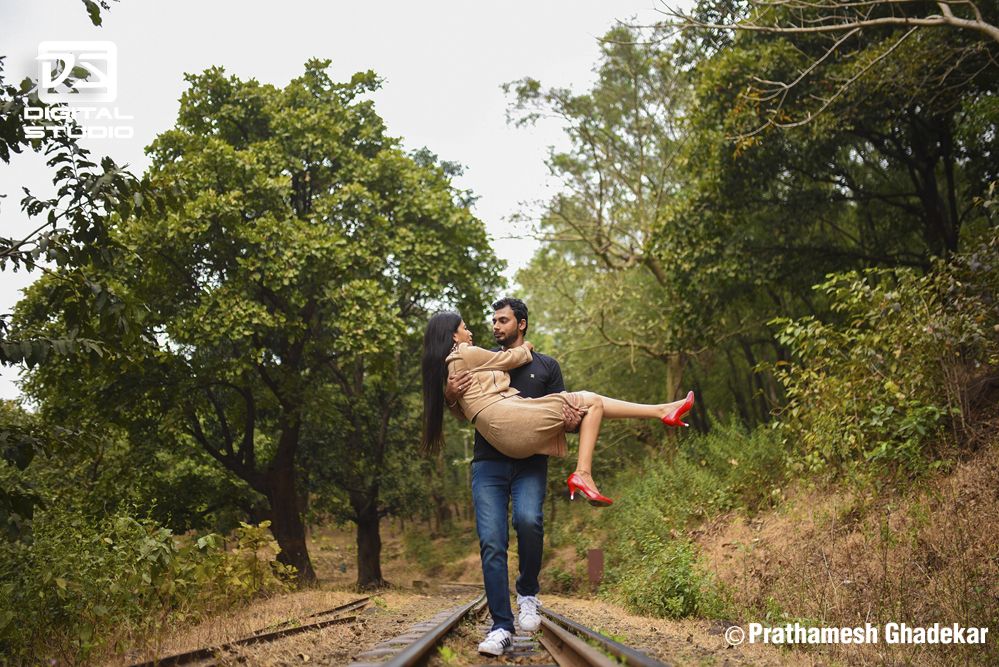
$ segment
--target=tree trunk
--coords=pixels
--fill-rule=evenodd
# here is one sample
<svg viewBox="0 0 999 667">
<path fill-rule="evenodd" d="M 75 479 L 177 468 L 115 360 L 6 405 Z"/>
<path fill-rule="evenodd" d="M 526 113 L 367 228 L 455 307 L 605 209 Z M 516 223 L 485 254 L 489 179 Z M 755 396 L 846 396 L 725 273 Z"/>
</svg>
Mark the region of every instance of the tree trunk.
<svg viewBox="0 0 999 667">
<path fill-rule="evenodd" d="M 380 534 L 380 518 L 378 514 L 376 498 L 361 498 L 351 494 L 354 507 L 356 512 L 357 534 L 356 540 L 357 546 L 357 561 L 358 571 L 357 586 L 359 590 L 368 590 L 386 586 L 387 582 L 383 579 L 380 564 L 381 543 Z"/>
<path fill-rule="evenodd" d="M 945 119 L 922 118 L 914 112 L 910 112 L 909 129 L 910 141 L 914 171 L 918 176 L 912 176 L 924 213 L 924 234 L 927 244 L 935 255 L 945 256 L 956 251 L 958 243 L 957 230 L 957 220 L 950 219 L 947 204 L 939 189 L 937 174 L 937 170 L 940 165 L 941 153 L 947 150 L 946 142 L 949 141 L 949 130 Z"/>
<path fill-rule="evenodd" d="M 297 570 L 299 584 L 310 585 L 316 583 L 316 577 L 307 549 L 305 529 L 299 510 L 299 501 L 296 491 L 294 468 L 289 460 L 282 465 L 273 467 L 268 473 L 268 492 L 273 518 L 271 529 L 281 549 L 278 559 L 282 563 L 294 566 Z"/>
<path fill-rule="evenodd" d="M 766 424 L 770 422 L 770 409 L 768 405 L 763 384 L 759 373 L 756 369 L 758 363 L 749 341 L 740 336 L 738 340 L 741 345 L 748 365 L 750 370 L 748 380 L 750 388 L 751 401 L 755 404 L 759 421 L 758 423 Z"/>
<path fill-rule="evenodd" d="M 701 385 L 695 374 L 692 373 L 692 389 L 694 390 L 696 398 L 694 407 L 691 412 L 693 425 L 700 433 L 705 434 L 709 433 L 711 429 L 711 424 L 708 413 L 705 398 L 701 388 Z"/>
<path fill-rule="evenodd" d="M 738 384 L 741 374 L 732 355 L 730 348 L 726 345 L 725 352 L 729 364 L 730 370 L 726 380 L 730 391 L 735 400 L 736 408 L 740 415 L 743 424 L 752 429 L 754 423 L 751 414 L 751 408 L 748 400 L 744 397 L 743 393 Z"/>
<path fill-rule="evenodd" d="M 296 494 L 299 501 L 299 516 L 308 518 L 310 506 L 310 480 L 308 470 L 305 470 L 302 479 L 296 484 L 296 488 L 301 487 L 301 492 Z M 305 539 L 308 540 L 312 535 L 312 530 L 309 521 L 303 521 Z"/>
<path fill-rule="evenodd" d="M 666 361 L 666 402 L 672 401 L 678 399 L 678 393 L 683 377 L 685 359 L 683 353 L 670 353 Z"/>
<path fill-rule="evenodd" d="M 252 449 L 244 451 L 244 456 L 249 455 L 249 459 L 234 456 L 230 441 L 228 453 L 211 445 L 192 406 L 189 413 L 192 434 L 208 452 L 234 474 L 245 481 L 254 489 L 267 497 L 269 508 L 262 513 L 250 507 L 249 518 L 257 524 L 264 518 L 271 520 L 271 531 L 281 550 L 277 561 L 296 567 L 299 584 L 311 585 L 317 581 L 307 549 L 305 529 L 301 514 L 302 510 L 296 488 L 295 456 L 298 445 L 300 426 L 297 416 L 283 418 L 276 455 L 264 473 L 257 471 L 253 464 Z"/>
</svg>

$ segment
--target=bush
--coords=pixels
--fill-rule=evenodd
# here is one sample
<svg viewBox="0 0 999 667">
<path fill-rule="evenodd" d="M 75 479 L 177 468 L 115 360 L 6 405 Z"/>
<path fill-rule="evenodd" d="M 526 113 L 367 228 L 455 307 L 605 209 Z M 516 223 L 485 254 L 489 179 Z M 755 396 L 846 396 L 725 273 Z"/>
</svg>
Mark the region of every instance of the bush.
<svg viewBox="0 0 999 667">
<path fill-rule="evenodd" d="M 910 269 L 874 270 L 832 275 L 818 288 L 832 300 L 832 310 L 840 316 L 839 322 L 825 323 L 811 316 L 798 320 L 779 319 L 772 322 L 780 327 L 779 340 L 792 351 L 795 363 L 777 366 L 776 374 L 786 388 L 789 402 L 776 425 L 786 445 L 795 449 L 797 465 L 811 471 L 840 471 L 858 464 L 875 464 L 875 469 L 917 476 L 940 464 L 927 447 L 959 434 L 968 420 L 968 387 L 973 376 L 996 364 L 999 356 L 999 238 L 948 263 L 939 262 L 929 274 L 921 275 Z"/>
<path fill-rule="evenodd" d="M 647 615 L 676 619 L 694 615 L 713 617 L 720 615 L 726 606 L 712 578 L 698 566 L 696 546 L 684 538 L 660 542 L 644 546 L 649 556 L 638 561 L 632 561 L 618 577 L 617 595 L 635 612 Z"/>
<path fill-rule="evenodd" d="M 405 554 L 407 558 L 416 562 L 425 574 L 432 575 L 438 573 L 443 566 L 443 560 L 429 535 L 421 530 L 409 530 L 403 538 Z"/>
<path fill-rule="evenodd" d="M 651 530 L 656 534 L 672 529 L 683 530 L 692 522 L 737 508 L 753 511 L 771 505 L 779 496 L 784 473 L 784 454 L 777 439 L 770 430 L 763 428 L 750 431 L 733 420 L 727 425 L 719 424 L 707 435 L 692 433 L 682 438 L 676 455 L 672 460 L 664 458 L 647 461 L 643 464 L 640 473 L 621 477 L 625 484 L 617 494 L 630 510 L 627 514 L 604 513 L 606 526 L 611 530 L 627 529 L 632 536 Z"/>
<path fill-rule="evenodd" d="M 287 589 L 286 579 L 292 570 L 274 561 L 279 551 L 266 522 L 259 526 L 239 525 L 227 550 L 225 540 L 218 534 L 179 537 L 152 516 L 159 511 L 154 501 L 143 499 L 140 510 L 135 506 L 144 475 L 132 474 L 129 484 L 120 484 L 129 462 L 113 433 L 57 427 L 39 413 L 29 413 L 10 401 L 0 401 L 0 655 L 10 663 L 33 663 L 45 658 L 76 664 L 121 648 L 112 644 L 134 637 L 155 642 L 157 630 L 188 618 L 241 603 L 258 594 Z"/>
<path fill-rule="evenodd" d="M 221 536 L 210 534 L 200 538 L 180 539 L 150 519 L 137 519 L 122 510 L 95 525 L 84 513 L 55 505 L 36 513 L 32 543 L 7 541 L 0 543 L 0 651 L 13 662 L 49 657 L 66 662 L 80 662 L 105 645 L 113 634 L 130 629 L 143 636 L 203 611 L 222 609 L 261 593 L 287 589 L 292 569 L 274 562 L 278 549 L 267 531 L 267 521 L 257 527 L 244 524 L 236 533 L 236 548 L 229 553 Z"/>
<path fill-rule="evenodd" d="M 565 570 L 557 566 L 543 569 L 542 572 L 549 580 L 549 584 L 543 588 L 555 594 L 570 594 L 576 592 L 578 585 L 573 573 Z"/>
<path fill-rule="evenodd" d="M 716 616 L 725 613 L 724 595 L 713 579 L 698 564 L 696 547 L 687 535 L 688 527 L 722 512 L 740 509 L 751 512 L 779 501 L 784 475 L 784 455 L 772 431 L 764 428 L 748 431 L 734 422 L 726 426 L 721 424 L 706 435 L 690 434 L 683 437 L 677 454 L 672 461 L 663 458 L 646 462 L 639 474 L 622 475 L 616 504 L 601 514 L 599 520 L 604 531 L 608 567 L 605 590 L 635 612 L 670 618 L 678 618 L 691 615 Z M 587 545 L 577 544 L 584 552 Z"/>
</svg>

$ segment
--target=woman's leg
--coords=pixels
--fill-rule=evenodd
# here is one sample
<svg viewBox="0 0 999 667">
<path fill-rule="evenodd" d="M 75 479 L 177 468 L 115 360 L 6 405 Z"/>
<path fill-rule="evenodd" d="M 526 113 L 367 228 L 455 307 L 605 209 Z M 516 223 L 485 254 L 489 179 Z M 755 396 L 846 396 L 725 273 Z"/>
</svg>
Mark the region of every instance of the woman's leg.
<svg viewBox="0 0 999 667">
<path fill-rule="evenodd" d="M 579 429 L 579 448 L 577 459 L 576 473 L 582 475 L 587 483 L 597 490 L 591 475 L 593 454 L 603 418 L 611 419 L 644 418 L 660 419 L 678 408 L 684 401 L 676 401 L 664 404 L 642 404 L 623 401 L 602 396 L 591 392 L 580 392 L 586 412 Z"/>
<path fill-rule="evenodd" d="M 592 458 L 604 413 L 604 400 L 602 396 L 589 392 L 580 392 L 583 396 L 586 412 L 580 424 L 579 431 L 579 447 L 577 458 L 576 472 L 584 477 L 584 481 L 591 485 L 594 490 L 598 490 L 592 479 L 591 473 L 592 469 Z"/>
</svg>

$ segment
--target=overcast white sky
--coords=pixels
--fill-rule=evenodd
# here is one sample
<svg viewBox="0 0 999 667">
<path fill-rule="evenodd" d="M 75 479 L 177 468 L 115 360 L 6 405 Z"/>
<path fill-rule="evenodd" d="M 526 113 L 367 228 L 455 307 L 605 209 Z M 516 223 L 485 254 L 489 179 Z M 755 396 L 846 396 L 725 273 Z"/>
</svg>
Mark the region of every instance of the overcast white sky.
<svg viewBox="0 0 999 667">
<path fill-rule="evenodd" d="M 530 240 L 509 238 L 514 231 L 505 220 L 527 203 L 548 197 L 545 159 L 549 145 L 563 145 L 560 129 L 554 122 L 532 130 L 509 128 L 504 118 L 508 102 L 499 85 L 529 75 L 547 84 L 585 89 L 592 81 L 592 68 L 598 57 L 598 38 L 618 20 L 655 21 L 655 0 L 583 0 L 480 2 L 362 2 L 230 0 L 121 0 L 105 13 L 103 28 L 92 27 L 80 0 L 4 0 L 0 6 L 0 54 L 6 55 L 6 80 L 16 82 L 26 76 L 37 77 L 38 42 L 52 40 L 110 40 L 118 46 L 118 99 L 109 105 L 133 117 L 134 139 L 90 140 L 84 143 L 97 156 L 106 154 L 140 172 L 149 164 L 143 150 L 157 134 L 173 126 L 185 74 L 221 64 L 229 74 L 282 86 L 300 73 L 309 57 L 331 58 L 333 79 L 346 80 L 356 71 L 374 69 L 385 81 L 373 99 L 391 134 L 402 137 L 407 148 L 426 146 L 444 159 L 462 163 L 467 171 L 457 184 L 479 195 L 476 212 L 489 229 L 497 254 L 509 263 L 508 277 L 527 262 L 536 247 Z M 42 158 L 22 154 L 0 169 L 0 223 L 4 237 L 29 229 L 20 211 L 21 185 L 43 194 L 52 190 Z M 34 275 L 0 273 L 0 311 L 8 312 Z M 13 369 L 0 368 L 0 399 L 18 396 Z"/>
</svg>

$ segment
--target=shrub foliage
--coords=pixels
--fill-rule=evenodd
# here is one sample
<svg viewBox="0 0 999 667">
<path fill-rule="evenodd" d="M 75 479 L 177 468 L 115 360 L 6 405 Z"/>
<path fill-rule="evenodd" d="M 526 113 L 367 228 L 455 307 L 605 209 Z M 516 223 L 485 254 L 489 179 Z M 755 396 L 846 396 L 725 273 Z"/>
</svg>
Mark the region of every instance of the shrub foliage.
<svg viewBox="0 0 999 667">
<path fill-rule="evenodd" d="M 776 425 L 786 445 L 797 453 L 796 462 L 809 471 L 837 471 L 873 463 L 878 471 L 915 476 L 941 464 L 942 446 L 959 443 L 969 426 L 971 404 L 983 379 L 995 375 L 999 354 L 999 238 L 936 266 L 924 275 L 910 269 L 872 270 L 832 275 L 816 288 L 829 298 L 838 320 L 826 323 L 814 317 L 773 320 L 780 329 L 779 340 L 793 351 L 793 361 L 775 369 L 790 398 Z"/>
</svg>

